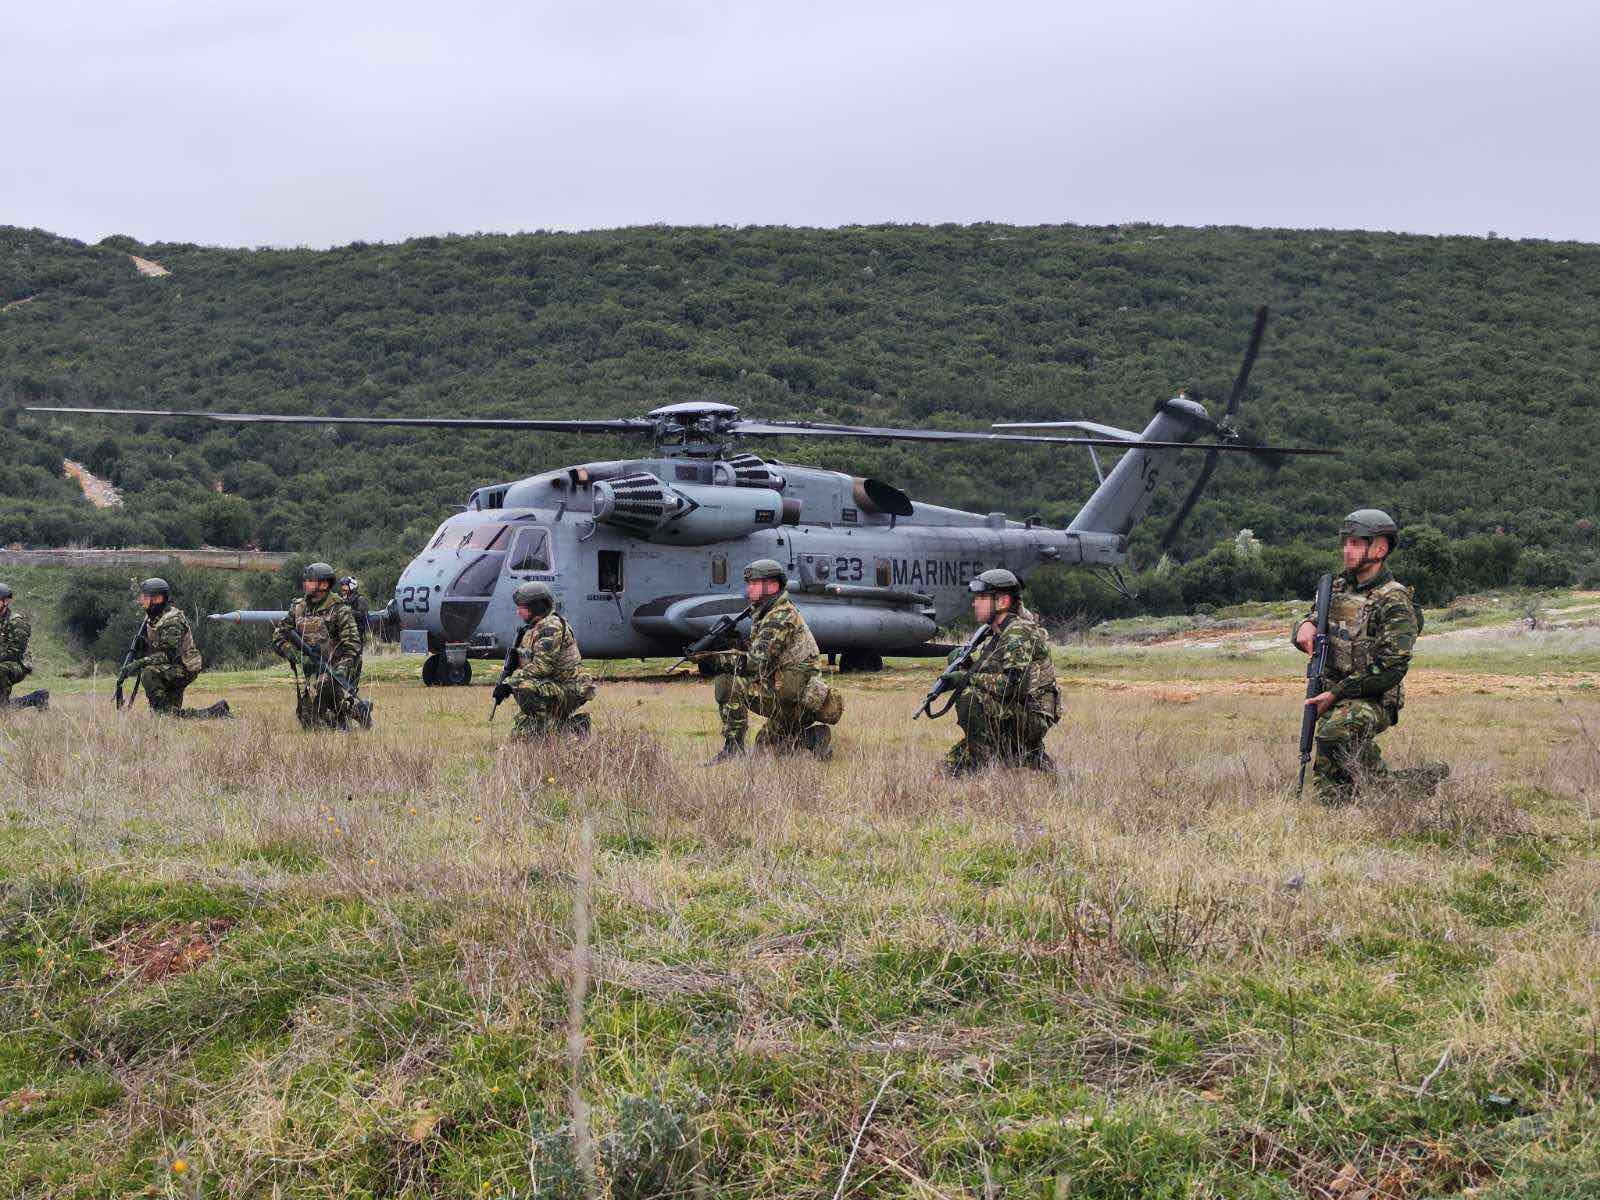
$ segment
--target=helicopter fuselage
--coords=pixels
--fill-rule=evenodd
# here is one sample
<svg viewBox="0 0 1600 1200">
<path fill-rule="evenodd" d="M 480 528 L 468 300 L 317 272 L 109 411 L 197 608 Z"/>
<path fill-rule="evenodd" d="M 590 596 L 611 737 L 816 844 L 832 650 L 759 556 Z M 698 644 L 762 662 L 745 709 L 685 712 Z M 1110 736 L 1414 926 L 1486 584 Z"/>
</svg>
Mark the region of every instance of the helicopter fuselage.
<svg viewBox="0 0 1600 1200">
<path fill-rule="evenodd" d="M 452 661 L 503 654 L 520 625 L 511 594 L 525 580 L 548 583 L 588 658 L 674 655 L 723 615 L 744 608 L 742 568 L 757 558 L 775 558 L 789 570 L 790 588 L 824 652 L 925 653 L 938 628 L 969 611 L 968 581 L 989 567 L 1004 566 L 1023 576 L 1044 563 L 1114 566 L 1126 557 L 1126 538 L 1116 534 L 1048 529 L 1034 523 L 915 502 L 890 485 L 816 468 L 771 463 L 744 454 L 733 459 L 652 458 L 590 463 L 474 491 L 464 511 L 447 519 L 400 577 L 392 606 L 406 648 L 444 654 Z"/>
</svg>

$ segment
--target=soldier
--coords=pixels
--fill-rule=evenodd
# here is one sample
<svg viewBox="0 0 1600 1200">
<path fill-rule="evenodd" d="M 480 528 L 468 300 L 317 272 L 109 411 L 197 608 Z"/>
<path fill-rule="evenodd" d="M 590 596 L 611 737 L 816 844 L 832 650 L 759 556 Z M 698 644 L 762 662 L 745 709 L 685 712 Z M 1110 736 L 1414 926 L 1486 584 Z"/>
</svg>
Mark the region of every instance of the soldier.
<svg viewBox="0 0 1600 1200">
<path fill-rule="evenodd" d="M 1021 604 L 1022 582 L 1009 570 L 998 568 L 983 572 L 969 583 L 974 619 L 993 630 L 969 669 L 957 673 L 951 682 L 957 690 L 955 709 L 964 737 L 946 754 L 945 769 L 954 776 L 976 771 L 994 763 L 1054 772 L 1056 766 L 1043 747 L 1044 737 L 1060 718 L 1060 696 L 1046 634 L 1035 616 Z"/>
<path fill-rule="evenodd" d="M 45 690 L 37 690 L 16 700 L 10 700 L 13 687 L 33 671 L 28 646 L 32 628 L 23 615 L 12 612 L 13 590 L 7 585 L 0 582 L 0 709 L 37 707 L 43 709 L 48 707 L 49 693 Z"/>
<path fill-rule="evenodd" d="M 521 711 L 514 724 L 515 736 L 530 737 L 562 731 L 583 738 L 590 732 L 590 717 L 575 712 L 596 695 L 593 679 L 581 671 L 582 655 L 570 626 L 554 609 L 554 594 L 548 585 L 536 581 L 519 585 L 512 596 L 524 623 L 517 635 L 516 654 L 517 669 L 497 684 L 493 696 L 497 703 L 514 695 Z"/>
<path fill-rule="evenodd" d="M 294 664 L 298 661 L 305 674 L 305 685 L 297 697 L 297 714 L 302 726 L 347 729 L 352 707 L 333 675 L 349 683 L 360 676 L 362 641 L 350 608 L 332 589 L 335 576 L 332 566 L 316 561 L 305 568 L 302 577 L 303 596 L 294 599 L 286 616 L 275 627 L 273 650 Z M 289 638 L 292 630 L 316 656 L 302 654 Z"/>
<path fill-rule="evenodd" d="M 1364 509 L 1349 514 L 1340 527 L 1344 571 L 1335 579 L 1328 617 L 1328 658 L 1325 676 L 1326 690 L 1305 702 L 1316 709 L 1314 784 L 1317 797 L 1326 804 L 1349 801 L 1359 778 L 1386 777 L 1431 793 L 1448 774 L 1448 765 L 1434 762 L 1409 771 L 1390 772 L 1380 754 L 1377 737 L 1397 722 L 1404 703 L 1403 682 L 1423 620 L 1410 590 L 1394 578 L 1386 561 L 1398 543 L 1397 523 L 1382 510 Z M 1308 655 L 1313 650 L 1316 628 L 1315 613 L 1297 622 L 1291 640 Z"/>
<path fill-rule="evenodd" d="M 368 636 L 370 608 L 365 598 L 361 593 L 359 580 L 352 576 L 346 576 L 339 581 L 340 596 L 350 608 L 355 619 L 361 642 L 361 656 L 358 660 L 350 680 L 353 685 L 358 685 Z"/>
<path fill-rule="evenodd" d="M 776 560 L 761 559 L 744 568 L 745 596 L 754 609 L 748 649 L 717 652 L 703 659 L 717 676 L 714 686 L 725 745 L 712 761 L 713 765 L 745 753 L 745 741 L 751 709 L 768 720 L 756 738 L 757 745 L 784 751 L 805 748 L 824 761 L 831 757 L 831 728 L 843 716 L 843 697 L 822 680 L 818 664 L 819 648 L 798 608 L 786 593 L 787 573 Z"/>
<path fill-rule="evenodd" d="M 149 578 L 141 584 L 137 602 L 146 613 L 142 641 L 145 654 L 127 663 L 119 676 L 119 682 L 137 675 L 152 712 L 187 719 L 226 719 L 232 715 L 225 699 L 204 710 L 182 708 L 183 694 L 203 670 L 203 662 L 188 620 L 180 608 L 170 602 L 170 587 L 163 578 Z"/>
</svg>

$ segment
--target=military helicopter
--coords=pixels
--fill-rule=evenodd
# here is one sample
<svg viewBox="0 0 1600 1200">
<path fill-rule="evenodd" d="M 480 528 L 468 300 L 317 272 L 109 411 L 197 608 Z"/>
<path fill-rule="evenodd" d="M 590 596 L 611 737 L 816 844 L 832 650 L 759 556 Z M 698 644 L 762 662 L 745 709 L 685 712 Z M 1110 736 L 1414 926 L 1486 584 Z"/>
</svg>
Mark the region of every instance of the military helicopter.
<svg viewBox="0 0 1600 1200">
<path fill-rule="evenodd" d="M 191 411 L 34 408 L 37 412 L 195 418 L 238 424 L 351 425 L 599 434 L 650 440 L 649 456 L 586 463 L 473 490 L 461 512 L 447 518 L 400 576 L 388 612 L 399 623 L 402 650 L 423 654 L 422 679 L 431 686 L 470 682 L 472 658 L 501 658 L 520 625 L 510 594 L 525 580 L 549 583 L 587 658 L 674 656 L 723 617 L 743 610 L 742 567 L 760 557 L 786 564 L 792 593 L 823 651 L 847 671 L 880 669 L 884 657 L 942 654 L 935 632 L 968 609 L 967 581 L 988 567 L 1005 566 L 1022 577 L 1049 562 L 1103 569 L 1119 587 L 1131 532 L 1183 449 L 1204 449 L 1208 459 L 1165 538 L 1170 544 L 1224 452 L 1250 453 L 1276 466 L 1286 456 L 1334 451 L 1260 444 L 1232 425 L 1265 329 L 1262 308 L 1221 420 L 1183 394 L 1163 401 L 1140 433 L 1089 421 L 1047 421 L 995 427 L 1075 430 L 1090 436 L 891 428 L 743 418 L 735 405 L 704 400 L 670 404 L 639 418 L 558 420 L 532 418 L 328 417 Z M 1065 529 L 918 502 L 888 482 L 735 452 L 741 441 L 788 438 L 916 442 L 935 445 L 1001 442 L 1088 447 L 1100 485 Z M 282 612 L 247 611 L 216 615 L 218 620 L 275 621 Z M 1125 451 L 1108 473 L 1101 465 L 1099 449 Z"/>
</svg>

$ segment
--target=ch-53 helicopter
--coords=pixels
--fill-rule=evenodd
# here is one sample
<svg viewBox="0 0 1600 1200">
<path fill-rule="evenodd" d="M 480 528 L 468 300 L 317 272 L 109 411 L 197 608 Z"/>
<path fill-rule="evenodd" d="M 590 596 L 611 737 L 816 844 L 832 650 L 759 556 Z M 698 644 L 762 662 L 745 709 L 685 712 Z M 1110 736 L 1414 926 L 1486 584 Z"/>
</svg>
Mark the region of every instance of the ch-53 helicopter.
<svg viewBox="0 0 1600 1200">
<path fill-rule="evenodd" d="M 1102 569 L 1120 586 L 1130 535 L 1181 450 L 1202 449 L 1207 458 L 1163 540 L 1170 544 L 1225 451 L 1252 454 L 1275 466 L 1286 456 L 1334 451 L 1262 445 L 1233 424 L 1266 324 L 1262 308 L 1220 421 L 1184 394 L 1162 401 L 1140 433 L 1082 420 L 1012 423 L 996 429 L 1065 429 L 1090 436 L 888 428 L 742 418 L 730 404 L 704 401 L 667 404 L 642 418 L 559 420 L 531 418 L 328 417 L 191 411 L 34 408 L 38 412 L 193 418 L 244 424 L 350 425 L 603 434 L 652 440 L 648 457 L 584 463 L 474 490 L 460 513 L 448 517 L 399 577 L 388 612 L 399 623 L 402 650 L 425 654 L 421 678 L 432 686 L 470 682 L 470 658 L 502 658 L 520 624 L 510 594 L 525 580 L 549 583 L 587 658 L 669 657 L 744 606 L 741 571 L 749 561 L 769 557 L 787 565 L 792 594 L 823 650 L 845 670 L 879 670 L 884 655 L 917 656 L 944 652 L 933 640 L 939 628 L 966 611 L 970 578 L 1000 565 L 1022 576 L 1053 562 Z M 1001 442 L 1087 447 L 1101 483 L 1065 529 L 918 502 L 887 482 L 733 452 L 739 441 L 796 437 L 952 444 Z M 277 620 L 282 612 L 242 611 L 215 618 L 249 622 Z M 1107 473 L 1096 450 L 1126 451 Z"/>
</svg>

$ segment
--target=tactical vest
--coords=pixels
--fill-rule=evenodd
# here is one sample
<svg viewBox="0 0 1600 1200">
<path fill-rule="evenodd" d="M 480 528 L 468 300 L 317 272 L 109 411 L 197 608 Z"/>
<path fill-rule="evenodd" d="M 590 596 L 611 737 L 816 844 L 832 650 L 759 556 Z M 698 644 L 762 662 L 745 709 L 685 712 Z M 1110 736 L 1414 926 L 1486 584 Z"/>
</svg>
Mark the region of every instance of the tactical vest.
<svg viewBox="0 0 1600 1200">
<path fill-rule="evenodd" d="M 31 648 L 27 645 L 31 629 L 27 622 L 20 617 L 13 611 L 0 620 L 0 661 L 14 662 L 22 667 L 25 675 L 32 672 Z"/>
<path fill-rule="evenodd" d="M 577 677 L 581 663 L 581 653 L 575 638 L 568 623 L 559 615 L 552 613 L 527 626 L 518 645 L 518 667 L 526 667 L 536 648 L 540 633 L 548 627 L 555 630 L 555 670 L 550 679 L 560 682 L 571 681 Z"/>
<path fill-rule="evenodd" d="M 786 594 L 780 593 L 770 608 L 758 618 L 757 624 L 764 625 L 772 621 L 779 621 L 789 630 L 777 652 L 769 662 L 769 670 L 776 671 L 783 668 L 796 666 L 815 667 L 821 650 L 795 604 Z M 751 636 L 755 637 L 756 629 L 753 625 Z"/>
<path fill-rule="evenodd" d="M 343 604 L 343 600 L 334 600 L 313 614 L 304 598 L 298 598 L 293 602 L 291 611 L 296 631 L 305 643 L 326 657 L 330 657 L 330 648 L 335 640 L 332 620 L 339 605 Z"/>
<path fill-rule="evenodd" d="M 1376 639 L 1371 624 L 1379 600 L 1400 597 L 1409 605 L 1414 603 L 1411 590 L 1396 580 L 1392 580 L 1364 592 L 1349 590 L 1341 579 L 1336 581 L 1329 605 L 1328 622 L 1328 681 L 1336 683 L 1351 676 L 1365 674 L 1372 664 Z M 1403 682 L 1383 694 L 1380 703 L 1397 711 L 1404 705 Z"/>
<path fill-rule="evenodd" d="M 183 624 L 183 630 L 177 650 L 177 665 L 181 665 L 190 675 L 198 675 L 203 667 L 203 661 L 193 634 L 192 627 L 177 609 L 169 609 L 157 622 L 151 631 L 152 641 L 155 630 L 175 619 Z"/>
</svg>

